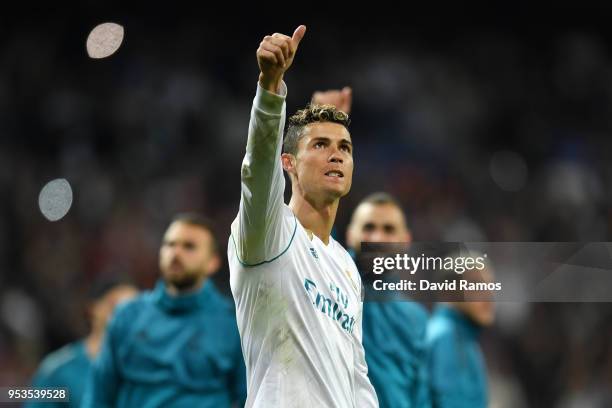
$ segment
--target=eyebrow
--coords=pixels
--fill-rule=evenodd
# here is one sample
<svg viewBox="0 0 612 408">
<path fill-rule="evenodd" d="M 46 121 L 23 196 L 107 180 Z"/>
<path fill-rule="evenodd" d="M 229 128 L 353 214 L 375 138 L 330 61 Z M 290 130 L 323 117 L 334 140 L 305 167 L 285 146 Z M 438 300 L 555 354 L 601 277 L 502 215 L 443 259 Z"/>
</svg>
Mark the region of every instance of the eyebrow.
<svg viewBox="0 0 612 408">
<path fill-rule="evenodd" d="M 323 141 L 330 142 L 331 140 L 331 138 L 323 136 L 319 136 L 311 139 L 311 142 Z M 344 138 L 340 140 L 340 143 L 344 143 L 349 145 L 352 146 L 352 142 L 348 139 Z"/>
</svg>

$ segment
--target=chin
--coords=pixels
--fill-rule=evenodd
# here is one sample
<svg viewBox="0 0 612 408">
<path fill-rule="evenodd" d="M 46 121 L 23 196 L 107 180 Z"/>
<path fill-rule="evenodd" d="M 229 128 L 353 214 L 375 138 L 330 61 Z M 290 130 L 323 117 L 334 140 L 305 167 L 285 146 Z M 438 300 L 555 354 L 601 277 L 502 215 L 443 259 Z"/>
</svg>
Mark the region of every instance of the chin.
<svg viewBox="0 0 612 408">
<path fill-rule="evenodd" d="M 184 287 L 188 287 L 194 284 L 198 281 L 198 276 L 194 274 L 186 272 L 185 270 L 175 271 L 166 271 L 163 276 L 164 280 L 168 283 L 179 288 Z"/>
<path fill-rule="evenodd" d="M 327 190 L 326 192 L 325 190 L 324 196 L 328 197 L 329 202 L 330 201 L 333 201 L 341 198 L 345 196 L 346 194 L 345 192 L 336 190 Z"/>
<path fill-rule="evenodd" d="M 179 278 L 170 279 L 168 282 L 178 289 L 181 290 L 188 290 L 194 287 L 195 287 L 198 282 L 198 278 L 193 276 L 183 276 Z"/>
<path fill-rule="evenodd" d="M 351 187 L 347 187 L 342 185 L 338 185 L 330 188 L 326 189 L 325 193 L 329 196 L 333 196 L 335 198 L 341 198 L 345 196 L 349 193 Z"/>
</svg>

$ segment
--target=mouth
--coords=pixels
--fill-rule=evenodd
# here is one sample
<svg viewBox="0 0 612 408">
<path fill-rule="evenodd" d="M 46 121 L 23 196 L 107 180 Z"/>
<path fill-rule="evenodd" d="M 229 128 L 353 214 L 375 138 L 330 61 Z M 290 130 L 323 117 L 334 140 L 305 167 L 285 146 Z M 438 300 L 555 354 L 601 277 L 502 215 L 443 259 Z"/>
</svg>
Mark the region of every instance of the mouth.
<svg viewBox="0 0 612 408">
<path fill-rule="evenodd" d="M 339 170 L 331 170 L 325 173 L 325 175 L 329 177 L 338 178 L 343 178 L 344 176 L 343 172 Z"/>
</svg>

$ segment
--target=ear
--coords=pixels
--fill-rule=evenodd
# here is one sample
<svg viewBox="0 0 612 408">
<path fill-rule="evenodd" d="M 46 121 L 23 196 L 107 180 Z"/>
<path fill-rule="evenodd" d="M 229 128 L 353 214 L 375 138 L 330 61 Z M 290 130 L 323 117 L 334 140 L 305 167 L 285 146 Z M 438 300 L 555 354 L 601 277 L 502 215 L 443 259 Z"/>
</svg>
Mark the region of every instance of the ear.
<svg viewBox="0 0 612 408">
<path fill-rule="evenodd" d="M 281 156 L 281 160 L 283 169 L 288 173 L 291 174 L 295 171 L 295 156 L 289 153 L 283 153 Z"/>
<path fill-rule="evenodd" d="M 207 276 L 211 276 L 215 274 L 219 269 L 221 265 L 221 260 L 218 254 L 214 253 L 216 254 L 212 255 L 208 261 L 207 266 Z"/>
</svg>

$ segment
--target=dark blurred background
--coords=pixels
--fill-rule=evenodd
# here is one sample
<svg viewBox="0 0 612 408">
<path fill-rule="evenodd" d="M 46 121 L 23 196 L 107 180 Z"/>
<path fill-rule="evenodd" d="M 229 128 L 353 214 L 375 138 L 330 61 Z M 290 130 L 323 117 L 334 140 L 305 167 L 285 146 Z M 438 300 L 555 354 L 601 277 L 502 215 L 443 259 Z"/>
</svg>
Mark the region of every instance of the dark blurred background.
<svg viewBox="0 0 612 408">
<path fill-rule="evenodd" d="M 216 220 L 223 256 L 230 224 L 237 211 L 240 187 L 240 165 L 245 148 L 248 120 L 258 74 L 255 52 L 263 36 L 278 31 L 288 34 L 301 22 L 309 27 L 288 77 L 288 113 L 306 104 L 314 91 L 352 86 L 354 95 L 352 127 L 356 164 L 353 189 L 340 208 L 335 234 L 341 242 L 353 207 L 370 192 L 384 190 L 396 195 L 405 208 L 416 241 L 612 241 L 612 30 L 608 22 L 612 10 L 604 7 L 531 10 L 508 4 L 484 16 L 468 10 L 440 8 L 423 11 L 380 6 L 376 10 L 330 3 L 301 3 L 302 12 L 281 9 L 273 12 L 234 5 L 235 10 L 216 11 L 203 5 L 196 9 L 169 8 L 124 10 L 87 2 L 80 8 L 3 18 L 0 45 L 0 385 L 25 385 L 44 354 L 86 334 L 85 301 L 93 281 L 105 276 L 128 276 L 143 288 L 150 288 L 158 277 L 157 252 L 164 229 L 174 212 L 200 210 Z M 497 324 L 482 337 L 489 371 L 493 407 L 604 407 L 612 400 L 612 306 L 608 303 L 499 304 Z M 49 180 L 67 178 L 75 194 L 71 211 L 59 222 L 46 221 L 38 207 L 38 193 Z M 125 27 L 125 39 L 119 51 L 108 59 L 90 60 L 85 50 L 85 38 L 94 26 L 110 20 Z M 215 279 L 228 292 L 227 265 Z"/>
</svg>

